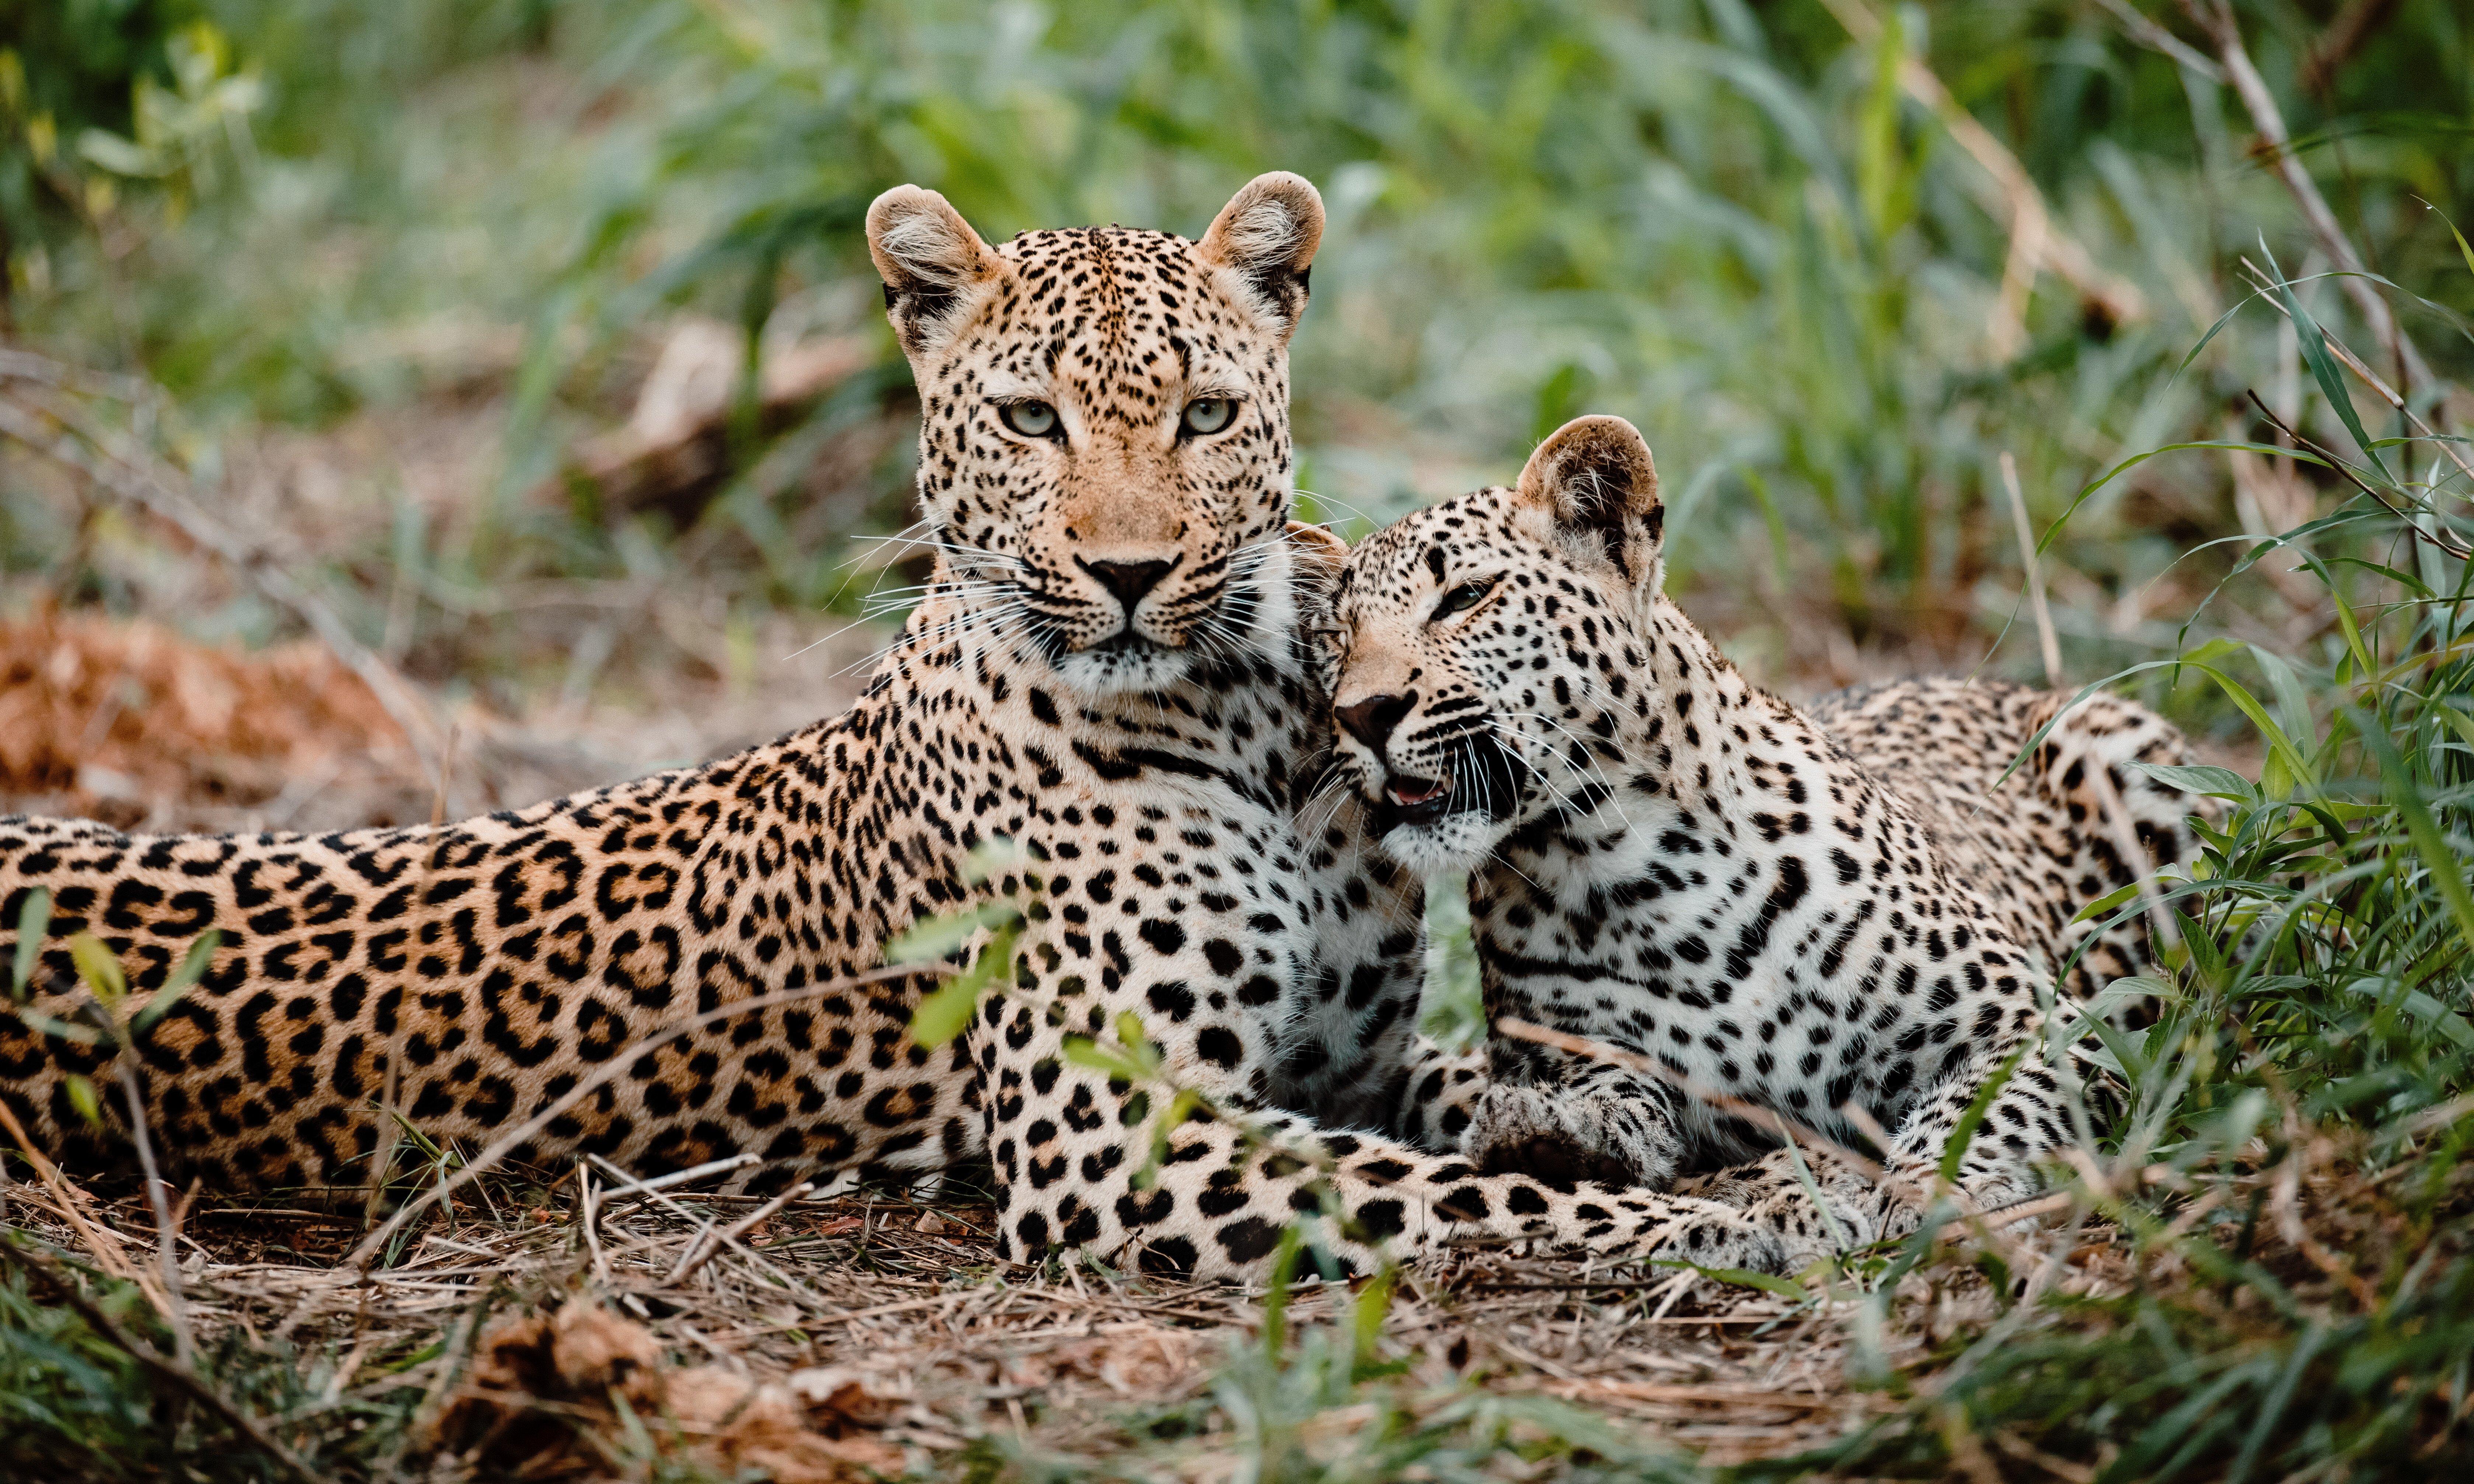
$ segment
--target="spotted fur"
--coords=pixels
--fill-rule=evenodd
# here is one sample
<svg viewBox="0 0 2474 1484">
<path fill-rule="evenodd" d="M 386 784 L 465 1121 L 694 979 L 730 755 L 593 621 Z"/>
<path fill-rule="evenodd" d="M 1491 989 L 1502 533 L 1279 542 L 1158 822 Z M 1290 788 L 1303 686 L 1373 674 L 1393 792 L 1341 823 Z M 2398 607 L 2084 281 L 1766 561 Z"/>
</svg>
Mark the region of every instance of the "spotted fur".
<svg viewBox="0 0 2474 1484">
<path fill-rule="evenodd" d="M 1667 1076 L 1500 1037 L 1464 1151 L 1479 1168 L 1581 1172 L 1719 1199 L 1754 1213 L 1762 1232 L 1709 1249 L 1752 1266 L 1799 1265 L 1841 1238 L 1869 1240 L 1911 1226 L 1915 1201 L 1825 1159 L 1817 1209 L 1783 1151 L 1683 1085 L 1759 1105 L 1851 1146 L 1866 1142 L 1864 1117 L 1890 1135 L 1884 1161 L 1910 1196 L 1928 1185 L 1962 1115 L 1992 1077 L 2006 1077 L 1959 1168 L 1960 1185 L 1987 1209 L 2032 1191 L 2036 1161 L 2074 1137 L 2069 1096 L 2039 1034 L 2079 906 L 2133 877 L 2096 805 L 2094 768 L 2125 799 L 2151 867 L 2188 854 L 2192 800 L 2123 765 L 2184 761 L 2180 734 L 2135 705 L 2104 698 L 2069 714 L 2006 787 L 1995 783 L 2066 699 L 2005 685 L 1912 682 L 1835 699 L 1807 714 L 1749 683 L 1661 592 L 1662 514 L 1649 450 L 1627 422 L 1577 420 L 1539 448 L 1516 489 L 1483 489 L 1410 517 L 1363 542 L 1343 572 L 1334 637 L 1342 754 L 1386 850 L 1415 872 L 1467 869 L 1487 1009 L 1652 1058 Z M 2135 927 L 2095 945 L 2073 984 L 2128 970 L 2140 958 Z"/>
<path fill-rule="evenodd" d="M 1332 557 L 1327 539 L 1292 531 L 1286 345 L 1303 308 L 1322 208 L 1306 181 L 1270 175 L 1242 191 L 1201 242 L 1121 228 L 1032 232 L 991 249 L 940 196 L 904 186 L 870 209 L 869 243 L 922 397 L 919 499 L 936 562 L 930 593 L 853 709 L 773 743 L 706 765 L 444 827 L 298 835 L 131 837 L 86 822 L 0 821 L 0 922 L 10 928 L 38 884 L 56 904 L 32 1010 L 60 1018 L 78 1011 L 67 938 L 96 932 L 145 995 L 198 933 L 223 935 L 206 980 L 133 1045 L 148 1121 L 170 1164 L 219 1190 L 358 1186 L 385 1132 L 384 1090 L 429 1138 L 475 1149 L 618 1058 L 627 1068 L 513 1155 L 552 1169 L 590 1152 L 651 1175 L 747 1150 L 764 1161 L 739 1185 L 762 1192 L 829 1170 L 930 1171 L 982 1159 L 994 1167 L 1003 1254 L 1024 1261 L 1077 1248 L 1152 1271 L 1258 1279 L 1291 1220 L 1343 1267 L 1456 1238 L 1522 1238 L 1612 1251 L 1652 1248 L 1684 1211 L 1716 1231 L 1734 1219 L 1713 1208 L 1474 1170 L 1455 1154 L 1308 1124 L 1401 1123 L 1402 1089 L 1447 1072 L 1415 1050 L 1417 879 L 1360 850 L 1349 812 L 1301 840 L 1292 819 L 1327 746 L 1328 706 L 1299 632 Z M 1007 898 L 1026 906 L 1008 978 L 956 1041 L 930 1048 L 908 1033 L 928 975 L 846 987 L 914 922 Z M 40 1143 L 81 1169 L 116 1164 L 127 1147 L 114 1109 L 94 1128 L 76 1110 L 70 1074 L 104 1075 L 103 1053 L 17 1015 L 0 1015 L 0 1097 Z M 633 1044 L 689 1016 L 802 991 L 813 999 L 731 1017 L 654 1050 Z M 974 881 L 965 857 L 1005 839 L 1020 863 Z M 1118 1075 L 1107 1058 L 1157 1057 L 1157 1076 Z M 1168 1122 L 1179 1088 L 1205 1102 Z"/>
</svg>

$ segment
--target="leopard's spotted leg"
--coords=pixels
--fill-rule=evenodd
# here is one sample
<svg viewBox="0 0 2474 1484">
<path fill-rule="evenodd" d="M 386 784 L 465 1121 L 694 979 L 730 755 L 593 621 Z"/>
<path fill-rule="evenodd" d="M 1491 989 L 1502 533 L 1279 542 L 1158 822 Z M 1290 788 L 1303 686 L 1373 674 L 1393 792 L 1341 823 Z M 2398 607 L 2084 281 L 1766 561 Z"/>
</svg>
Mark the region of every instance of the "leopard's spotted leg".
<svg viewBox="0 0 2474 1484">
<path fill-rule="evenodd" d="M 1629 1257 L 1707 1252 L 1729 1265 L 1763 1261 L 1768 1239 L 1738 1213 L 1688 1199 L 1517 1175 L 1483 1176 L 1459 1157 L 1425 1153 L 1393 1140 L 1335 1133 L 1319 1138 L 1331 1170 L 1276 1146 L 1315 1137 L 1301 1119 L 1273 1111 L 1260 1092 L 1271 1081 L 1274 1033 L 1261 1019 L 1206 1011 L 1272 1000 L 1280 973 L 1301 973 L 1312 953 L 1312 929 L 1260 909 L 1280 876 L 1268 870 L 1237 891 L 1184 898 L 1175 936 L 1153 915 L 1163 898 L 1122 890 L 1128 881 L 1168 880 L 1165 859 L 1135 846 L 1113 858 L 1106 902 L 1093 902 L 1086 879 L 1065 871 L 1046 878 L 1042 914 L 1017 952 L 1013 988 L 985 1004 L 971 1034 L 986 1089 L 985 1119 L 1000 1198 L 1001 1254 L 1020 1261 L 1077 1247 L 1143 1270 L 1254 1281 L 1265 1279 L 1282 1229 L 1299 1219 L 1320 1250 L 1362 1270 L 1387 1257 L 1412 1257 L 1450 1239 L 1513 1240 Z M 1145 1087 L 1112 1074 L 1092 1053 L 1116 1049 L 1128 1013 L 1159 1055 L 1159 1079 Z M 1201 1092 L 1223 1114 L 1176 1123 L 1152 1179 L 1137 1181 L 1152 1148 L 1152 1123 L 1180 1087 Z M 1091 920 L 1094 906 L 1149 952 L 1112 954 L 1105 937 L 1054 929 Z M 1272 1142 L 1252 1145 L 1249 1127 Z"/>
<path fill-rule="evenodd" d="M 1399 1067 L 1398 1091 L 1386 1128 L 1418 1148 L 1440 1152 L 1457 1152 L 1492 1082 L 1484 1047 L 1454 1052 L 1421 1035 L 1415 1037 Z"/>
<path fill-rule="evenodd" d="M 1987 1080 L 2000 1074 L 2017 1041 L 2014 1038 L 1982 1048 L 1917 1103 L 1892 1135 L 1892 1145 L 1880 1170 L 1861 1169 L 1820 1149 L 1774 1150 L 1753 1162 L 1678 1183 L 1677 1193 L 1740 1210 L 1776 1238 L 1783 1271 L 1795 1271 L 1835 1252 L 1905 1236 L 1922 1223 L 1928 1204 L 1944 1189 L 1941 1173 L 1945 1153 Z M 2054 1073 L 2033 1059 L 2032 1050 L 2007 1076 L 1969 1140 L 1954 1181 L 1965 1206 L 1986 1213 L 2028 1198 L 2044 1185 L 2037 1164 L 2072 1141 L 2069 1091 Z"/>
</svg>

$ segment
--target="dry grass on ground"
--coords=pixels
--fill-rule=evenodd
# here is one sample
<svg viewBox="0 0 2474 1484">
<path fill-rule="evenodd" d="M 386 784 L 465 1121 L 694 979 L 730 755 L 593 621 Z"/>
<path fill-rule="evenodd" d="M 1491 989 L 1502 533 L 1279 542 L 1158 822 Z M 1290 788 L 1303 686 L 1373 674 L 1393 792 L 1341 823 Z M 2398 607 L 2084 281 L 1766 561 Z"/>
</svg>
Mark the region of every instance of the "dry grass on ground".
<svg viewBox="0 0 2474 1484">
<path fill-rule="evenodd" d="M 595 1198 L 591 1220 L 573 1174 L 550 1189 L 505 1185 L 465 1200 L 365 1276 L 339 1265 L 365 1231 L 358 1214 L 243 1208 L 194 1198 L 184 1218 L 182 1281 L 193 1325 L 299 1345 L 336 1406 L 418 1394 L 413 1454 L 436 1450 L 483 1477 L 597 1477 L 629 1471 L 632 1426 L 614 1412 L 615 1387 L 655 1446 L 718 1471 L 765 1466 L 785 1484 L 934 1468 L 936 1456 L 979 1442 L 1010 1452 L 1103 1459 L 1137 1448 L 1185 1478 L 1225 1477 L 1247 1424 L 1212 1394 L 1231 1352 L 1262 1343 L 1263 1294 L 1083 1271 L 1007 1273 L 991 1257 L 988 1208 L 853 1195 L 795 1202 L 758 1217 L 758 1201 L 674 1191 Z M 1464 1396 L 1468 1388 L 1574 1402 L 1717 1463 L 1785 1456 L 1840 1436 L 1896 1404 L 1845 1385 L 1846 1329 L 1834 1305 L 1694 1283 L 1691 1276 L 1606 1277 L 1564 1263 L 1475 1251 L 1408 1271 L 1391 1303 L 1375 1350 L 1399 1367 L 1397 1399 L 1414 1416 Z M 139 1201 L 101 1202 L 72 1187 L 17 1186 L 12 1223 L 142 1285 L 156 1273 L 152 1218 Z M 1944 1291 L 1918 1281 L 1908 1352 L 1993 1312 L 1981 1281 Z M 1292 1331 L 1342 1321 L 1349 1287 L 1309 1282 L 1289 1303 Z M 1307 1448 L 1346 1449 L 1375 1410 L 1367 1401 L 1314 1416 Z M 2101 1242 L 2070 1256 L 2066 1284 L 2098 1291 L 2122 1279 Z"/>
</svg>

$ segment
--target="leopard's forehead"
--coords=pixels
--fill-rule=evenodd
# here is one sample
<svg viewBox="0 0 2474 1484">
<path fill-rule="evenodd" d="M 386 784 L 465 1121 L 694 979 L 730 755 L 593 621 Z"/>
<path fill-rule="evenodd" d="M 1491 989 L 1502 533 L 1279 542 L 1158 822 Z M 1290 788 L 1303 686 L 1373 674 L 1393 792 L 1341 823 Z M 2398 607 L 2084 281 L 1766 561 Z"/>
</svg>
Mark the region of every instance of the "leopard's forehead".
<svg viewBox="0 0 2474 1484">
<path fill-rule="evenodd" d="M 1514 491 L 1504 487 L 1490 487 L 1453 497 L 1410 515 L 1365 539 L 1351 549 L 1341 581 L 1341 599 L 1345 610 L 1407 598 L 1428 591 L 1477 562 L 1500 559 L 1525 550 L 1544 555 L 1544 548 L 1516 528 L 1510 517 Z"/>
<path fill-rule="evenodd" d="M 1039 382 L 1062 379 L 1093 420 L 1149 428 L 1174 391 L 1218 377 L 1254 383 L 1277 361 L 1284 345 L 1279 334 L 1232 301 L 1196 256 L 1194 243 L 1171 232 L 1111 227 L 1027 231 L 994 249 L 1007 269 L 1006 280 L 976 333 L 963 336 L 950 350 L 950 368 L 971 367 Z"/>
<path fill-rule="evenodd" d="M 1152 229 L 1092 227 L 1024 231 L 996 249 L 998 254 L 1026 277 L 1035 272 L 1061 268 L 1071 273 L 1089 273 L 1105 267 L 1120 272 L 1148 269 L 1194 275 L 1193 242 L 1174 233 Z M 1138 283 L 1146 280 L 1129 276 L 1129 281 Z"/>
</svg>

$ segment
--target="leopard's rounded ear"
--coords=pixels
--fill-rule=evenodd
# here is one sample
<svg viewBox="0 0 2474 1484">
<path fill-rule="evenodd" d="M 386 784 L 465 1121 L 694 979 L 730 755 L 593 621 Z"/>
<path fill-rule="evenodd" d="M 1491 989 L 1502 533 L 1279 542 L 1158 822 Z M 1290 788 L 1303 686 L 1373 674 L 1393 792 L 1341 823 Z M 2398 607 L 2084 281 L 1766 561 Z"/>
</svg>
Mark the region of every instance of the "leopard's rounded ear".
<svg viewBox="0 0 2474 1484">
<path fill-rule="evenodd" d="M 1643 437 L 1628 420 L 1613 416 L 1587 416 L 1565 423 L 1534 450 L 1518 480 L 1517 494 L 1523 503 L 1542 511 L 1560 531 L 1584 539 L 1573 543 L 1584 551 L 1605 557 L 1635 584 L 1656 577 L 1662 541 L 1663 512 L 1653 457 Z"/>
<path fill-rule="evenodd" d="M 956 208 L 936 192 L 908 183 L 885 191 L 871 203 L 865 222 L 870 253 L 884 282 L 887 312 L 907 353 L 914 357 L 936 343 L 982 286 L 992 282 L 1002 274 L 1001 262 Z"/>
<path fill-rule="evenodd" d="M 1287 537 L 1301 568 L 1309 568 L 1326 577 L 1335 577 L 1346 562 L 1349 551 L 1346 541 L 1327 527 L 1291 519 L 1286 526 Z"/>
<path fill-rule="evenodd" d="M 1197 247 L 1197 256 L 1205 266 L 1230 269 L 1248 306 L 1276 325 L 1284 340 L 1294 333 L 1307 302 L 1310 268 L 1323 230 L 1324 213 L 1321 197 L 1312 183 L 1296 174 L 1273 171 L 1250 181 L 1224 207 Z"/>
</svg>

